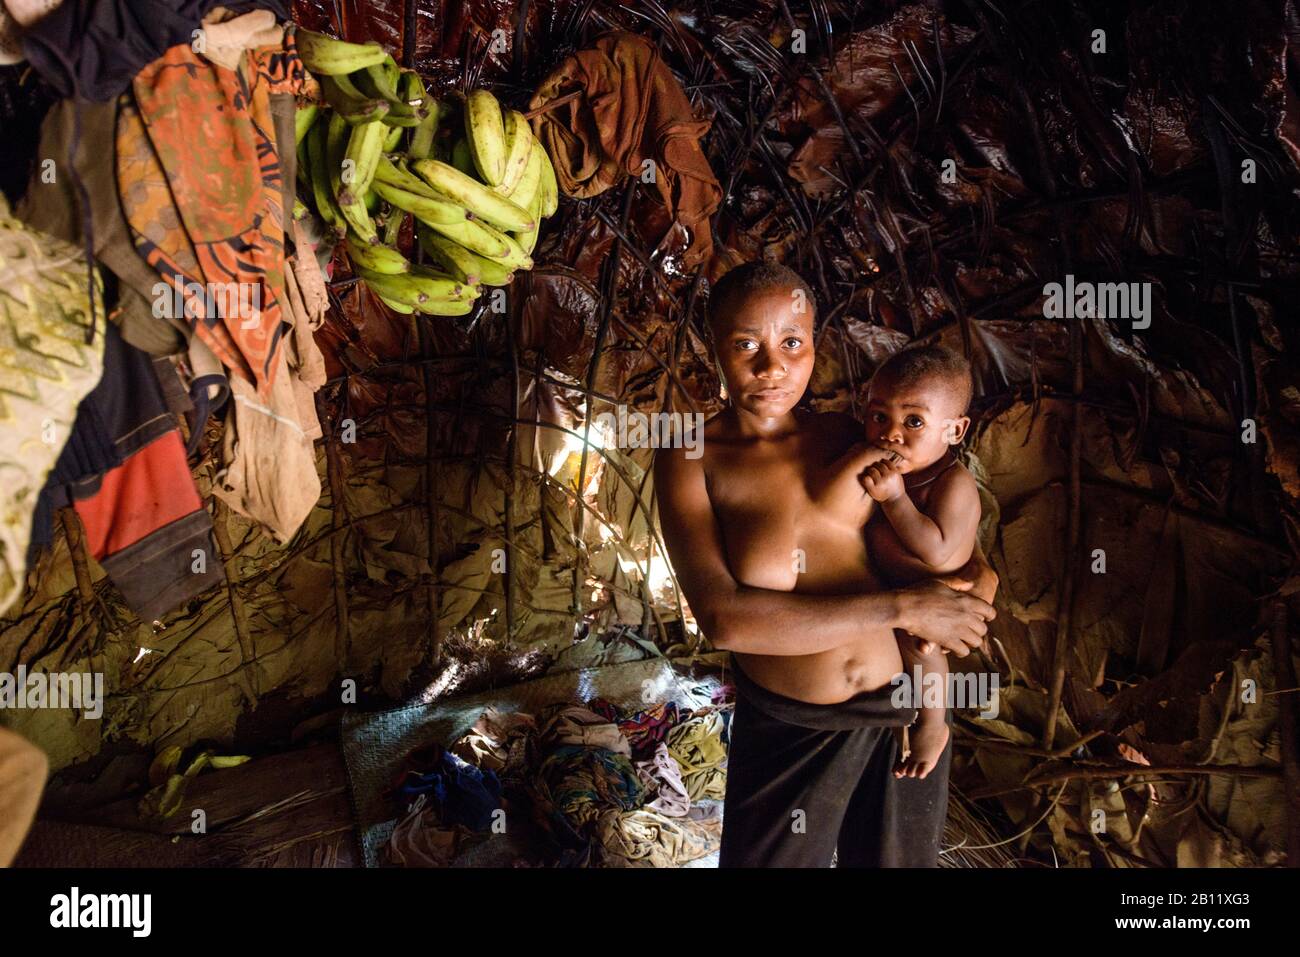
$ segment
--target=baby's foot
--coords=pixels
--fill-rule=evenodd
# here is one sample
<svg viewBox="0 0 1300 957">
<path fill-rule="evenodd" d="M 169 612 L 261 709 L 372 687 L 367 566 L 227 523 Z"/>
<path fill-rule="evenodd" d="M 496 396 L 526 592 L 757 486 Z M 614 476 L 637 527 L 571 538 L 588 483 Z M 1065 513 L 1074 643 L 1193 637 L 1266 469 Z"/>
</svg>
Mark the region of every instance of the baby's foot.
<svg viewBox="0 0 1300 957">
<path fill-rule="evenodd" d="M 908 729 L 910 752 L 901 756 L 893 771 L 896 778 L 908 777 L 925 778 L 936 766 L 947 744 L 950 732 L 946 722 L 941 720 L 919 722 Z"/>
</svg>

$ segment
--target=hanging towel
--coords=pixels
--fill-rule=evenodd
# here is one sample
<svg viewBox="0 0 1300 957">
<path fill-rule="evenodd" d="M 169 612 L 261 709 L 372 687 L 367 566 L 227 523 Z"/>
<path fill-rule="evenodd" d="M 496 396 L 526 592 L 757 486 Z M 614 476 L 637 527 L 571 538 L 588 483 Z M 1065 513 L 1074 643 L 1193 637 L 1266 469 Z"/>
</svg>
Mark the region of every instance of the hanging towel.
<svg viewBox="0 0 1300 957">
<path fill-rule="evenodd" d="M 286 221 L 271 95 L 299 91 L 306 76 L 290 33 L 282 45 L 247 52 L 240 71 L 230 71 L 207 60 L 187 46 L 175 46 L 140 72 L 133 82 L 134 103 L 121 106 L 116 133 L 118 185 L 122 205 L 140 255 L 161 278 L 182 292 L 186 319 L 233 374 L 249 382 L 263 398 L 269 397 L 282 339 L 292 330 L 292 317 L 285 315 Z"/>
<path fill-rule="evenodd" d="M 568 196 L 583 198 L 600 194 L 629 175 L 641 176 L 647 158 L 655 163 L 654 185 L 676 223 L 690 230 L 692 238 L 683 260 L 687 270 L 710 258 L 713 243 L 709 217 L 720 205 L 721 189 L 699 144 L 711 121 L 695 119 L 689 99 L 652 42 L 635 34 L 616 31 L 599 36 L 593 47 L 570 56 L 542 82 L 529 104 L 531 110 L 577 90 L 581 96 L 532 119 L 533 130 L 550 155 L 560 189 Z"/>
</svg>

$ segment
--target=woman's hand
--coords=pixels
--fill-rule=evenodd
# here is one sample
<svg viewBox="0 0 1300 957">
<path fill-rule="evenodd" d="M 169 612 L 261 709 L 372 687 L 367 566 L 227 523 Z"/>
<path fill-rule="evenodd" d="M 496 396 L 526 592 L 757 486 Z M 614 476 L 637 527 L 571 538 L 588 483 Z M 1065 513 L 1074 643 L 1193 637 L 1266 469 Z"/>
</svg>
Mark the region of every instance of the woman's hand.
<svg viewBox="0 0 1300 957">
<path fill-rule="evenodd" d="M 944 653 L 952 652 L 963 658 L 982 645 L 988 621 L 996 617 L 996 611 L 989 603 L 970 593 L 971 583 L 949 578 L 950 585 L 941 580 L 925 581 L 894 593 L 899 601 L 898 626 L 918 637 L 918 648 L 921 654 L 931 654 L 937 645 Z"/>
<path fill-rule="evenodd" d="M 987 604 L 992 605 L 999 582 L 999 578 L 977 543 L 970 559 L 963 567 L 953 574 L 935 579 L 937 582 L 977 597 Z M 923 639 L 918 642 L 918 647 L 921 654 L 931 654 L 935 648 L 935 643 Z M 945 654 L 950 649 L 944 647 Z"/>
</svg>

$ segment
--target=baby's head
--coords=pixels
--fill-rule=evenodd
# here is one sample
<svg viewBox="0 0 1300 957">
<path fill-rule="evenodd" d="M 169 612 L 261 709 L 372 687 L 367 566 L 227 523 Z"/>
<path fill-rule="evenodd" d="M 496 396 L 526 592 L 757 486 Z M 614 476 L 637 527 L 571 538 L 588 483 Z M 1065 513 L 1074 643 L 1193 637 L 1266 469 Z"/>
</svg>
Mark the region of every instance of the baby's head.
<svg viewBox="0 0 1300 957">
<path fill-rule="evenodd" d="M 869 385 L 866 432 L 868 442 L 893 450 L 901 456 L 904 472 L 917 472 L 939 461 L 950 447 L 960 444 L 971 422 L 966 414 L 974 390 L 970 365 L 961 355 L 939 345 L 904 349 L 888 358 L 876 371 Z"/>
</svg>

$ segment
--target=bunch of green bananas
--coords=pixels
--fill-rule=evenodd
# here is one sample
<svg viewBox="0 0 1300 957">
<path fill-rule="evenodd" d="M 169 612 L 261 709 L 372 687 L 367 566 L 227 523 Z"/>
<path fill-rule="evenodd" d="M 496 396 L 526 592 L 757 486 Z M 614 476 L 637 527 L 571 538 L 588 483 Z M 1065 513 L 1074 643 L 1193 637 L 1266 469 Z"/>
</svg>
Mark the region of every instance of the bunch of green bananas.
<svg viewBox="0 0 1300 957">
<path fill-rule="evenodd" d="M 517 269 L 530 269 L 541 219 L 556 211 L 559 190 L 549 158 L 519 111 L 503 111 L 491 92 L 476 89 L 461 100 L 438 103 L 429 97 L 417 73 L 401 70 L 378 44 L 351 44 L 299 29 L 297 43 L 303 62 L 319 79 L 329 110 L 310 104 L 298 110 L 296 126 L 301 192 L 294 216 L 305 216 L 309 204 L 345 244 L 357 275 L 392 309 L 405 314 L 461 315 L 470 312 L 482 286 L 507 286 Z M 407 217 L 415 219 L 417 241 L 436 268 L 412 264 L 396 247 Z"/>
</svg>

